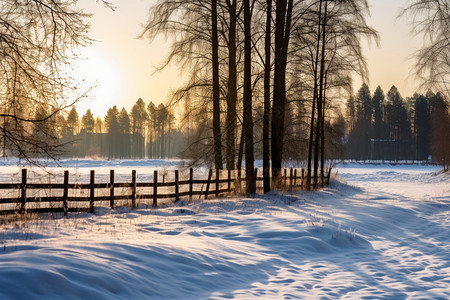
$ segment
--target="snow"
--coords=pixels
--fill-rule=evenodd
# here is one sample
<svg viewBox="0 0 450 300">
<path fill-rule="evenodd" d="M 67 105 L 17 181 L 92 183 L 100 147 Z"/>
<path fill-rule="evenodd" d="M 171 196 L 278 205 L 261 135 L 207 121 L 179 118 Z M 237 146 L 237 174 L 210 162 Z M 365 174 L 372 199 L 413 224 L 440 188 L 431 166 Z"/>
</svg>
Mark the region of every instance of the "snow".
<svg viewBox="0 0 450 300">
<path fill-rule="evenodd" d="M 236 197 L 172 204 L 156 209 L 141 206 L 134 210 L 124 207 L 114 210 L 99 208 L 95 214 L 72 214 L 68 216 L 42 215 L 38 218 L 23 220 L 19 216 L 2 219 L 0 238 L 0 299 L 226 299 L 230 298 L 249 299 L 450 299 L 450 175 L 439 172 L 439 167 L 426 165 L 369 165 L 349 163 L 336 166 L 337 175 L 328 188 L 313 192 L 272 192 L 264 196 Z M 92 168 L 108 170 L 113 166 L 117 173 L 127 176 L 135 167 L 140 175 L 152 175 L 154 167 L 175 168 L 176 163 L 139 161 L 109 162 L 88 160 L 77 164 L 77 172 L 83 174 Z M 0 179 L 7 178 L 6 171 L 19 172 L 17 164 L 5 162 L 5 166 L 0 168 Z M 73 162 L 66 161 L 64 167 L 73 167 Z"/>
<path fill-rule="evenodd" d="M 21 168 L 27 168 L 30 180 L 35 181 L 41 179 L 47 182 L 62 182 L 64 170 L 69 170 L 70 176 L 70 182 L 83 183 L 88 183 L 90 171 L 94 169 L 96 176 L 96 182 L 109 182 L 110 170 L 115 170 L 115 177 L 121 180 L 130 182 L 132 170 L 137 170 L 138 181 L 153 181 L 153 171 L 158 170 L 163 171 L 179 169 L 181 171 L 188 172 L 187 164 L 182 160 L 177 159 L 165 160 L 152 159 L 132 160 L 113 160 L 91 159 L 62 159 L 58 161 L 37 160 L 41 166 L 30 166 L 26 164 L 26 161 L 10 158 L 5 159 L 0 159 L 0 182 L 5 183 L 21 183 Z"/>
</svg>

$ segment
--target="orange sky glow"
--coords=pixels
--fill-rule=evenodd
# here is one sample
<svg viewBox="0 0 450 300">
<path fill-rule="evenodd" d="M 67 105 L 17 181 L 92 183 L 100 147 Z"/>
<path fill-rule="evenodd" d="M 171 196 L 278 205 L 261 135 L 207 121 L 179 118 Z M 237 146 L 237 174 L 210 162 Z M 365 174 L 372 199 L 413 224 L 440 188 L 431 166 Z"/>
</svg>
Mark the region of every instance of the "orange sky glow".
<svg viewBox="0 0 450 300">
<path fill-rule="evenodd" d="M 142 98 L 147 104 L 151 101 L 157 104 L 166 101 L 171 89 L 175 89 L 182 81 L 182 76 L 176 66 L 171 66 L 161 72 L 155 73 L 155 67 L 161 64 L 167 53 L 168 45 L 163 36 L 150 43 L 147 39 L 136 39 L 142 30 L 142 24 L 147 21 L 149 7 L 156 0 L 113 0 L 117 8 L 114 12 L 105 8 L 94 0 L 80 0 L 78 5 L 89 13 L 95 13 L 90 20 L 92 27 L 90 36 L 96 41 L 86 48 L 80 49 L 77 53 L 83 58 L 76 61 L 73 66 L 76 81 L 81 83 L 79 88 L 86 90 L 92 86 L 89 98 L 76 105 L 80 118 L 89 108 L 95 117 L 104 117 L 108 108 L 117 105 L 119 111 L 123 107 L 129 112 L 138 98 Z M 411 96 L 417 89 L 417 85 L 411 74 L 412 57 L 414 52 L 421 46 L 420 37 L 413 38 L 410 33 L 410 25 L 405 17 L 398 19 L 398 14 L 401 8 L 406 6 L 408 0 L 369 0 L 371 7 L 371 17 L 367 20 L 370 25 L 380 32 L 381 40 L 381 45 L 378 49 L 375 44 L 365 46 L 365 51 L 370 73 L 370 88 L 372 93 L 379 84 L 386 93 L 392 85 L 396 85 L 403 97 Z M 360 79 L 355 79 L 354 87 L 355 91 L 360 87 L 361 83 Z"/>
</svg>

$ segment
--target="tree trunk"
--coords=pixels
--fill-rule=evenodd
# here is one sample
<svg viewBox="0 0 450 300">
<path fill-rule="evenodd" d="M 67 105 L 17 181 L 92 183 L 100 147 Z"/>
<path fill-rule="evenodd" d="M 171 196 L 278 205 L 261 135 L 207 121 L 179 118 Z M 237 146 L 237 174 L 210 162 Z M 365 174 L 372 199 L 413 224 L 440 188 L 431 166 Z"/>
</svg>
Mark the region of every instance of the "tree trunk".
<svg viewBox="0 0 450 300">
<path fill-rule="evenodd" d="M 320 42 L 320 36 L 321 22 L 320 24 L 322 5 L 322 0 L 321 0 L 319 4 L 319 19 L 317 33 L 317 39 L 316 52 L 313 70 L 314 70 L 314 83 L 313 100 L 311 114 L 310 130 L 309 139 L 308 157 L 307 164 L 307 189 L 310 190 L 311 186 L 311 176 L 312 148 L 314 137 L 313 139 L 314 132 L 315 110 L 316 100 L 318 96 L 317 85 L 318 85 L 317 80 L 318 62 Z"/>
<path fill-rule="evenodd" d="M 251 17 L 250 0 L 244 0 L 244 34 L 245 38 L 244 43 L 244 104 L 243 127 L 245 137 L 245 154 L 246 176 L 246 190 L 247 194 L 254 194 L 256 191 L 256 183 L 254 169 L 253 123 L 252 116 L 252 93 L 251 70 L 251 53 L 252 49 L 251 42 Z"/>
<path fill-rule="evenodd" d="M 238 184 L 238 189 L 241 193 L 241 180 L 240 182 L 241 176 L 241 172 L 243 156 L 243 150 L 245 145 L 244 132 L 245 131 L 241 130 L 240 140 L 239 145 L 237 161 L 237 168 L 238 174 L 237 173 Z"/>
<path fill-rule="evenodd" d="M 243 154 L 245 141 L 244 136 L 244 132 L 245 131 L 241 130 L 240 140 L 239 145 L 237 161 L 237 163 L 236 167 L 238 171 L 240 171 L 242 167 Z"/>
<path fill-rule="evenodd" d="M 214 153 L 215 169 L 222 169 L 221 139 L 220 120 L 220 101 L 219 64 L 218 51 L 219 45 L 218 41 L 217 20 L 217 0 L 212 0 L 211 4 L 212 8 L 211 12 L 212 22 L 212 68 L 213 102 L 213 129 L 214 149 Z"/>
<path fill-rule="evenodd" d="M 168 130 L 167 145 L 167 152 L 166 157 L 169 158 L 172 156 L 171 153 L 171 132 L 172 134 L 171 121 L 169 117 L 169 126 Z"/>
<path fill-rule="evenodd" d="M 314 167 L 314 187 L 317 188 L 318 184 L 319 156 L 320 142 L 323 134 L 321 125 L 323 120 L 323 91 L 324 79 L 325 57 L 325 51 L 326 47 L 325 43 L 326 33 L 325 31 L 327 14 L 327 1 L 325 0 L 324 9 L 324 15 L 323 17 L 321 37 L 322 38 L 321 53 L 320 67 L 319 80 L 319 88 L 317 106 L 318 115 L 317 117 L 315 137 Z"/>
<path fill-rule="evenodd" d="M 148 150 L 149 158 L 153 158 L 153 143 L 152 138 L 153 140 L 152 133 L 150 133 L 154 130 L 153 129 L 150 131 L 149 140 L 149 148 Z"/>
<path fill-rule="evenodd" d="M 236 123 L 237 115 L 236 111 L 237 99 L 237 73 L 236 54 L 237 50 L 236 45 L 236 27 L 237 21 L 236 0 L 228 1 L 227 2 L 230 20 L 229 29 L 228 54 L 228 67 L 229 75 L 228 73 L 227 100 L 226 132 L 226 164 L 228 170 L 233 170 L 235 167 L 235 158 L 236 150 L 235 152 L 236 136 Z"/>
<path fill-rule="evenodd" d="M 281 69 L 282 69 L 281 62 L 282 62 L 281 57 L 283 41 L 286 7 L 286 0 L 277 0 L 276 4 L 275 31 L 274 60 L 274 76 L 272 118 L 271 131 L 272 131 L 271 140 L 272 170 L 272 176 L 273 186 L 278 187 L 280 183 L 281 161 L 282 157 L 281 153 L 282 149 L 281 145 L 282 139 L 284 108 L 284 102 L 282 86 Z"/>
<path fill-rule="evenodd" d="M 275 53 L 274 64 L 275 62 L 274 77 L 273 104 L 272 111 L 272 123 L 271 127 L 272 131 L 271 147 L 272 163 L 272 182 L 275 187 L 280 186 L 282 156 L 284 132 L 284 124 L 286 97 L 286 74 L 287 56 L 290 31 L 290 27 L 292 12 L 293 0 L 289 0 L 288 4 L 286 0 L 278 0 L 276 4 L 275 35 Z"/>
<path fill-rule="evenodd" d="M 270 114 L 270 86 L 271 64 L 271 28 L 272 6 L 272 0 L 267 0 L 266 24 L 265 41 L 265 55 L 264 78 L 264 104 L 263 127 L 263 177 L 264 195 L 270 191 L 270 142 L 269 138 Z"/>
<path fill-rule="evenodd" d="M 165 158 L 165 124 L 166 123 L 162 122 L 161 127 L 161 140 L 160 144 L 161 148 L 160 153 L 160 157 L 161 159 Z"/>
<path fill-rule="evenodd" d="M 324 73 L 324 77 L 323 97 L 322 101 L 323 103 L 322 115 L 321 126 L 321 134 L 322 132 L 321 139 L 321 164 L 320 162 L 321 170 L 321 177 L 322 183 L 324 182 L 324 178 L 325 160 L 325 127 L 324 129 L 325 121 L 325 102 L 326 98 L 327 82 L 327 72 Z"/>
</svg>

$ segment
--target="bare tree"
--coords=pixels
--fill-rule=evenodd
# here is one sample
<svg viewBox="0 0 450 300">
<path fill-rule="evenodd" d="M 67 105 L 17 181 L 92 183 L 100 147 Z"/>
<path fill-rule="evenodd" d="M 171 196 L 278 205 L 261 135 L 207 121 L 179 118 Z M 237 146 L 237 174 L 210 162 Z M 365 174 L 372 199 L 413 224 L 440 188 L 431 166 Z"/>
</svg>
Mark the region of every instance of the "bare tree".
<svg viewBox="0 0 450 300">
<path fill-rule="evenodd" d="M 219 45 L 217 24 L 218 20 L 217 11 L 217 0 L 211 0 L 211 25 L 212 23 L 211 34 L 212 66 L 212 86 L 213 94 L 212 98 L 213 106 L 213 128 L 214 150 L 214 160 L 216 169 L 223 169 L 222 152 L 220 114 L 220 93 L 219 70 Z"/>
<path fill-rule="evenodd" d="M 205 121 L 201 124 L 212 129 L 207 132 L 209 136 L 204 139 L 192 141 L 197 145 L 190 149 L 198 149 L 204 154 L 208 152 L 212 155 L 203 155 L 208 161 L 211 156 L 216 167 L 222 168 L 222 150 L 221 141 L 222 135 L 220 119 L 221 108 L 219 102 L 223 93 L 220 82 L 220 72 L 219 65 L 221 56 L 219 52 L 221 47 L 218 31 L 222 23 L 222 11 L 216 11 L 220 8 L 219 1 L 213 3 L 208 0 L 170 1 L 160 0 L 150 8 L 150 17 L 142 35 L 152 39 L 161 34 L 165 34 L 172 42 L 169 54 L 161 69 L 165 67 L 172 62 L 179 64 L 181 70 L 189 72 L 188 80 L 186 84 L 174 92 L 169 105 L 176 105 L 182 102 L 189 102 L 190 111 L 186 111 L 187 117 Z"/>
<path fill-rule="evenodd" d="M 339 97 L 342 92 L 351 94 L 351 74 L 355 73 L 362 76 L 365 81 L 367 77 L 367 68 L 362 51 L 361 43 L 362 37 L 377 41 L 378 37 L 376 32 L 366 24 L 365 17 L 368 13 L 367 1 L 363 0 L 342 1 L 338 0 L 321 0 L 312 2 L 302 19 L 297 23 L 293 30 L 293 48 L 300 49 L 291 55 L 295 57 L 291 64 L 299 77 L 303 78 L 303 84 L 295 90 L 301 93 L 305 102 L 310 105 L 308 153 L 307 163 L 308 167 L 307 176 L 307 185 L 310 186 L 312 177 L 312 161 L 314 161 L 314 179 L 317 184 L 319 161 L 320 156 L 320 168 L 323 174 L 325 159 L 325 130 L 326 118 L 339 117 L 339 113 L 334 113 L 327 117 L 328 112 L 332 109 L 337 109 L 337 105 L 328 100 Z"/>
<path fill-rule="evenodd" d="M 244 105 L 243 126 L 245 150 L 246 180 L 246 192 L 253 195 L 256 191 L 256 182 L 254 174 L 254 159 L 253 130 L 252 107 L 252 87 L 251 76 L 252 78 L 251 69 L 251 54 L 252 50 L 251 41 L 252 38 L 251 33 L 251 20 L 252 18 L 250 0 L 244 0 L 244 29 L 245 43 L 244 50 L 245 54 L 244 63 Z"/>
<path fill-rule="evenodd" d="M 422 82 L 424 88 L 434 88 L 442 92 L 446 99 L 450 99 L 450 90 L 449 86 L 450 80 L 450 18 L 450 2 L 447 0 L 411 0 L 409 5 L 401 12 L 400 16 L 406 15 L 410 15 L 413 28 L 413 33 L 417 35 L 423 35 L 424 39 L 424 43 L 423 48 L 416 52 L 416 62 L 415 73 Z"/>
<path fill-rule="evenodd" d="M 56 116 L 64 109 L 71 106 L 81 95 L 76 96 L 73 82 L 67 72 L 72 50 L 77 47 L 84 46 L 90 42 L 87 33 L 89 26 L 86 20 L 89 16 L 75 6 L 78 1 L 46 0 L 3 0 L 0 5 L 0 128 L 2 134 L 1 138 L 8 155 L 24 157 L 32 161 L 32 157 L 44 155 L 54 157 L 56 150 L 61 146 L 54 131 L 48 131 L 49 127 L 44 125 Z M 39 111 L 39 114 L 29 113 Z"/>
<path fill-rule="evenodd" d="M 341 89 L 343 88 L 349 90 L 348 85 L 351 81 L 346 79 L 339 71 L 340 78 L 333 78 L 333 73 L 336 74 L 336 69 L 346 70 L 360 75 L 365 81 L 368 72 L 364 57 L 362 52 L 361 41 L 364 38 L 378 42 L 378 36 L 377 32 L 366 24 L 365 18 L 369 11 L 367 0 L 357 0 L 349 1 L 345 0 L 337 1 L 325 0 L 325 7 L 324 18 L 322 28 L 322 57 L 320 62 L 321 68 L 319 79 L 318 118 L 317 131 L 320 138 L 320 155 L 320 163 L 322 183 L 323 179 L 325 160 L 325 143 L 326 93 L 328 88 Z M 315 160 L 315 169 L 318 169 L 318 156 Z"/>
<path fill-rule="evenodd" d="M 270 116 L 271 106 L 270 99 L 271 91 L 270 93 L 271 85 L 271 46 L 272 14 L 272 0 L 266 0 L 267 7 L 266 8 L 266 17 L 265 38 L 264 53 L 265 51 L 264 66 L 264 106 L 263 113 L 263 189 L 265 194 L 270 191 Z"/>
<path fill-rule="evenodd" d="M 286 74 L 289 40 L 291 33 L 291 26 L 293 6 L 293 0 L 282 0 L 276 1 L 275 14 L 275 39 L 274 50 L 275 54 L 274 61 L 274 76 L 273 99 L 272 111 L 271 138 L 272 173 L 272 182 L 275 187 L 279 186 L 280 182 L 282 158 L 282 153 L 285 123 L 284 122 L 286 102 Z"/>
<path fill-rule="evenodd" d="M 326 39 L 327 20 L 328 4 L 327 0 L 324 0 L 324 9 L 323 18 L 319 22 L 321 29 L 321 33 L 322 37 L 319 37 L 319 41 L 321 38 L 321 52 L 319 78 L 319 87 L 317 101 L 317 112 L 318 112 L 316 129 L 314 161 L 314 176 L 315 180 L 314 184 L 317 188 L 318 178 L 319 152 L 319 146 L 325 142 L 323 141 L 324 135 L 324 99 L 324 94 L 325 90 L 324 88 L 325 66 Z M 323 164 L 322 162 L 321 171 L 322 179 L 323 181 Z"/>
<path fill-rule="evenodd" d="M 237 84 L 237 28 L 239 13 L 237 8 L 238 0 L 225 0 L 229 16 L 228 37 L 227 43 L 228 53 L 228 73 L 227 92 L 226 99 L 227 109 L 225 129 L 226 131 L 226 161 L 227 169 L 235 169 L 235 157 L 236 153 L 235 149 L 236 139 L 237 104 L 238 99 Z"/>
<path fill-rule="evenodd" d="M 270 164 L 269 155 L 271 149 L 274 185 L 279 180 L 285 142 L 285 117 L 291 115 L 290 109 L 295 101 L 296 110 L 306 117 L 311 105 L 311 126 L 306 129 L 306 121 L 288 124 L 289 130 L 303 136 L 306 144 L 310 127 L 310 162 L 314 154 L 316 179 L 320 159 L 322 171 L 325 159 L 325 126 L 333 123 L 324 119 L 330 107 L 337 107 L 330 100 L 338 97 L 341 90 L 350 91 L 351 73 L 366 74 L 366 67 L 360 43 L 362 37 L 376 35 L 375 31 L 366 25 L 365 16 L 367 9 L 367 0 L 309 0 L 249 1 L 227 0 L 208 1 L 204 0 L 173 1 L 159 0 L 151 10 L 151 18 L 145 31 L 152 37 L 164 32 L 173 42 L 167 62 L 176 61 L 190 73 L 189 82 L 174 94 L 173 103 L 180 101 L 185 103 L 190 132 L 197 132 L 198 149 L 207 147 L 213 153 L 218 153 L 215 139 L 223 132 L 225 136 L 227 169 L 234 168 L 236 137 L 240 128 L 236 126 L 239 116 L 238 111 L 243 103 L 244 115 L 238 154 L 238 169 L 243 155 L 254 142 L 263 141 L 264 176 L 266 180 Z M 262 137 L 247 132 L 254 116 L 259 116 L 262 121 L 255 117 L 255 124 L 263 123 Z M 221 124 L 220 113 L 226 109 L 226 120 Z M 220 97 L 219 116 L 217 101 L 210 101 Z M 271 188 L 265 180 L 265 192 Z M 218 134 L 214 133 L 221 126 L 225 127 Z M 272 95 L 273 101 L 272 110 L 270 100 Z M 251 112 L 254 105 L 255 113 Z"/>
<path fill-rule="evenodd" d="M 319 3 L 318 17 L 317 28 L 317 38 L 316 42 L 317 44 L 315 50 L 315 55 L 313 61 L 313 68 L 314 82 L 313 95 L 310 126 L 310 131 L 308 152 L 307 167 L 307 188 L 309 189 L 311 185 L 312 171 L 311 167 L 312 157 L 313 144 L 314 138 L 313 139 L 314 131 L 314 124 L 315 120 L 316 106 L 318 95 L 318 73 L 319 53 L 321 37 L 321 33 L 322 7 L 324 1 L 320 0 Z M 317 134 L 316 137 L 317 140 Z"/>
</svg>

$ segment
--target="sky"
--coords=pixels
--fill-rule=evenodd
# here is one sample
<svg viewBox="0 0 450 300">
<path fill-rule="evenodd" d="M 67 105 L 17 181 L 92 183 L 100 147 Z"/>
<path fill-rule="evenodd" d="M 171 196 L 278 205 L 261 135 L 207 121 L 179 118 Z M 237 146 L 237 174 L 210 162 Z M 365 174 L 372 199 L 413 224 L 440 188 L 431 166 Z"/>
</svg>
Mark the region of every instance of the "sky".
<svg viewBox="0 0 450 300">
<path fill-rule="evenodd" d="M 147 39 L 137 39 L 148 17 L 149 7 L 157 0 L 116 0 L 112 1 L 117 7 L 115 11 L 105 8 L 94 0 L 80 0 L 78 5 L 87 12 L 95 14 L 90 18 L 91 28 L 90 37 L 95 40 L 91 45 L 77 51 L 82 58 L 73 64 L 74 76 L 83 91 L 92 87 L 88 97 L 76 106 L 80 117 L 89 109 L 96 116 L 104 117 L 108 108 L 116 105 L 120 111 L 123 107 L 129 112 L 137 99 L 142 98 L 147 105 L 151 100 L 156 104 L 166 101 L 170 91 L 182 83 L 182 75 L 176 66 L 172 66 L 160 72 L 155 72 L 166 56 L 169 45 L 162 36 L 151 42 Z M 392 85 L 397 86 L 403 97 L 411 96 L 416 90 L 416 85 L 410 72 L 413 61 L 411 56 L 421 45 L 419 37 L 413 38 L 410 33 L 411 27 L 406 18 L 397 18 L 399 11 L 406 5 L 407 0 L 370 0 L 371 14 L 367 22 L 380 33 L 381 43 L 379 48 L 373 43 L 364 45 L 370 74 L 369 86 L 372 93 L 379 84 L 386 93 Z M 362 85 L 361 80 L 355 79 L 354 87 L 355 91 Z"/>
</svg>

